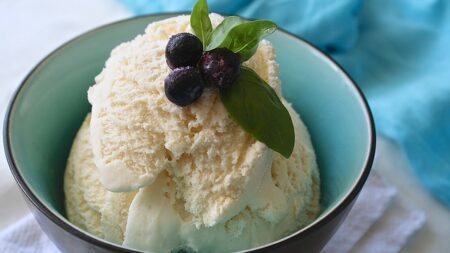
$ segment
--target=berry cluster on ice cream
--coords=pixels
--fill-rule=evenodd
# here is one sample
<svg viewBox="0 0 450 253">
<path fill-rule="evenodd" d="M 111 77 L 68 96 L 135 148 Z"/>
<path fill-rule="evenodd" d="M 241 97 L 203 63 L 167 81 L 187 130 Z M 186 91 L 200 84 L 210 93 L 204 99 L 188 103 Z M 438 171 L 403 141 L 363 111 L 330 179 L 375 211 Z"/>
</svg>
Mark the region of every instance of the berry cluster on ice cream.
<svg viewBox="0 0 450 253">
<path fill-rule="evenodd" d="M 184 15 L 149 24 L 144 34 L 116 47 L 87 94 L 93 110 L 86 118 L 74 141 L 67 165 L 64 185 L 66 197 L 67 216 L 73 224 L 101 238 L 134 249 L 158 252 L 231 252 L 260 246 L 282 238 L 310 223 L 319 212 L 319 175 L 314 153 L 308 132 L 298 115 L 282 96 L 274 48 L 269 41 L 263 40 L 250 50 L 234 52 L 225 35 L 221 45 L 216 37 L 202 37 L 195 28 L 196 10 L 207 14 L 205 1 L 198 1 L 191 16 Z M 270 139 L 265 132 L 256 132 L 259 128 L 243 121 L 235 110 L 247 110 L 239 100 L 250 99 L 242 96 L 242 86 L 256 80 L 275 102 L 280 100 L 279 110 L 286 109 L 295 139 L 280 140 L 288 143 L 292 140 L 292 148 L 281 146 Z M 216 14 L 210 14 L 211 33 L 219 29 L 232 34 L 234 28 L 247 22 L 232 17 L 224 18 Z M 278 127 L 288 129 L 272 121 L 270 127 L 276 132 Z M 212 43 L 228 47 L 207 48 Z M 223 29 L 225 21 L 231 28 Z M 247 115 L 258 115 L 250 110 Z M 289 138 L 290 134 L 278 136 Z"/>
</svg>

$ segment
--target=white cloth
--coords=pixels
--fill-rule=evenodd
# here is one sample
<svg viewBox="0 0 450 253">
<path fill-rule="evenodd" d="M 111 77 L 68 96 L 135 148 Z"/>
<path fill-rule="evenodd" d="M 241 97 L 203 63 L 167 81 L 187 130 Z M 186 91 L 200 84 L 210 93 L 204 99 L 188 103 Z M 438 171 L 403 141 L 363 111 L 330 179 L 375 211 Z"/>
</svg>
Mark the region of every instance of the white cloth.
<svg viewBox="0 0 450 253">
<path fill-rule="evenodd" d="M 396 192 L 395 188 L 386 184 L 377 174 L 372 173 L 367 182 L 350 213 L 335 235 L 322 252 L 327 253 L 398 253 L 417 230 L 422 227 L 425 221 L 425 216 L 423 212 L 414 208 L 395 196 Z M 55 247 L 41 230 L 30 214 L 28 216 L 0 233 L 0 252 L 41 253 L 49 253 L 58 252 Z"/>
<path fill-rule="evenodd" d="M 348 216 L 334 236 L 321 252 L 326 253 L 395 253 L 399 252 L 415 232 L 424 225 L 425 219 L 425 214 L 423 211 L 416 209 L 397 196 L 397 190 L 391 185 L 385 183 L 379 175 L 373 172 L 368 179 L 355 204 Z"/>
<path fill-rule="evenodd" d="M 54 245 L 42 231 L 32 215 L 28 213 L 28 215 L 16 223 L 12 225 L 4 230 L 0 232 L 0 252 L 7 253 L 57 253 L 59 252 L 55 245 Z"/>
</svg>

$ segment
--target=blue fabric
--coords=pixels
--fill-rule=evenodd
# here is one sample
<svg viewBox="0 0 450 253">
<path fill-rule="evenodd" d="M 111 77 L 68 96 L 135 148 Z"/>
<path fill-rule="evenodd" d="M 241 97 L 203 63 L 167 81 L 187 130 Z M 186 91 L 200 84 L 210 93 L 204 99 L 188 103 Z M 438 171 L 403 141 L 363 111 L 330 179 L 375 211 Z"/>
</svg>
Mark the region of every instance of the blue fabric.
<svg viewBox="0 0 450 253">
<path fill-rule="evenodd" d="M 330 54 L 343 66 L 363 89 L 373 110 L 378 133 L 395 140 L 406 153 L 419 181 L 436 197 L 450 208 L 450 11 L 450 1 L 442 0 L 309 0 L 274 0 L 270 1 L 250 0 L 209 0 L 210 10 L 228 14 L 236 14 L 247 18 L 270 19 L 274 21 L 281 27 L 306 39 Z M 190 11 L 195 0 L 136 0 L 121 0 L 136 14 L 182 11 Z"/>
</svg>

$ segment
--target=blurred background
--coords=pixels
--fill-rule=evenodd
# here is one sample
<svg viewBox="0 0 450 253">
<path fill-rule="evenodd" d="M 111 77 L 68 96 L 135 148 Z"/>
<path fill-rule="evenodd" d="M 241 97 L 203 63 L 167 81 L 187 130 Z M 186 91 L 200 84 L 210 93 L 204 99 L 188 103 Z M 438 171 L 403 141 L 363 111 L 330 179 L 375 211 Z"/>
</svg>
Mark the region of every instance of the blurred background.
<svg viewBox="0 0 450 253">
<path fill-rule="evenodd" d="M 309 0 L 299 1 L 293 0 L 261 1 L 241 0 L 235 1 L 209 0 L 210 10 L 250 18 L 261 18 L 274 20 L 280 27 L 306 39 L 329 54 L 343 66 L 362 88 L 368 99 L 374 114 L 378 136 L 377 151 L 374 172 L 396 191 L 393 202 L 399 201 L 412 210 L 422 213 L 426 221 L 399 246 L 397 252 L 449 252 L 450 244 L 450 119 L 450 1 L 418 0 Z M 78 35 L 95 27 L 125 18 L 152 13 L 182 11 L 189 11 L 195 1 L 153 0 L 144 1 L 120 0 L 64 0 L 0 0 L 0 104 L 1 124 L 9 100 L 25 75 L 45 56 L 63 43 Z M 0 145 L 0 231 L 27 216 L 29 212 L 13 180 Z M 395 211 L 392 206 L 383 217 Z M 371 230 L 382 225 L 374 223 Z M 405 225 L 399 221 L 398 226 Z"/>
</svg>

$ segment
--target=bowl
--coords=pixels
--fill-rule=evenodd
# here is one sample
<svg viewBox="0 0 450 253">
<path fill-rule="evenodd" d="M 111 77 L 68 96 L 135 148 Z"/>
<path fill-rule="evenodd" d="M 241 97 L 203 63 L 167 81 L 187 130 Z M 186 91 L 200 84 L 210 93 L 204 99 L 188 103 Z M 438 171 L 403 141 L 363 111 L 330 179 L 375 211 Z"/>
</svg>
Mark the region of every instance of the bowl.
<svg viewBox="0 0 450 253">
<path fill-rule="evenodd" d="M 85 116 L 91 109 L 87 99 L 87 90 L 94 82 L 94 78 L 101 70 L 112 49 L 122 42 L 130 40 L 143 31 L 149 23 L 174 16 L 179 14 L 164 14 L 137 17 L 106 25 L 81 35 L 61 46 L 40 62 L 23 81 L 12 99 L 6 115 L 4 130 L 4 144 L 10 168 L 33 214 L 44 231 L 62 252 L 137 252 L 106 241 L 89 234 L 71 224 L 65 217 L 63 179 L 66 161 L 74 137 Z M 349 212 L 369 173 L 373 161 L 375 146 L 375 130 L 370 110 L 362 93 L 356 84 L 332 59 L 309 43 L 282 30 L 277 30 L 269 39 L 276 47 L 284 96 L 291 102 L 309 129 L 316 152 L 321 178 L 321 213 L 313 223 L 295 233 L 275 242 L 243 252 L 318 252 L 329 240 Z"/>
</svg>

